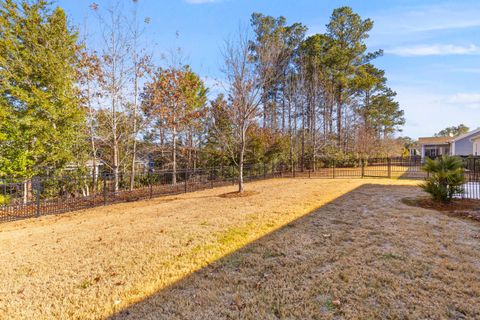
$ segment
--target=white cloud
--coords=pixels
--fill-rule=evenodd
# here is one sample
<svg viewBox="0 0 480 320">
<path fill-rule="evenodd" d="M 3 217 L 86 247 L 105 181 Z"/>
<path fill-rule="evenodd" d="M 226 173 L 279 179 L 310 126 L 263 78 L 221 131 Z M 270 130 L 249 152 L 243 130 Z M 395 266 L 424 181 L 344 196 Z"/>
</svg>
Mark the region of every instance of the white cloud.
<svg viewBox="0 0 480 320">
<path fill-rule="evenodd" d="M 453 32 L 464 32 L 470 29 L 480 28 L 480 1 L 476 0 L 446 0 L 442 1 L 437 1 L 432 4 L 422 4 L 422 1 L 413 2 L 414 4 L 407 5 L 402 2 L 406 1 L 383 1 L 389 5 L 375 7 L 371 9 L 366 13 L 360 13 L 363 18 L 371 18 L 374 22 L 374 27 L 367 42 L 370 46 L 381 47 L 385 48 L 389 45 L 393 45 L 405 43 L 421 43 L 444 34 L 449 34 Z M 308 35 L 325 32 L 325 24 L 328 23 L 328 15 L 322 15 L 307 23 L 309 28 Z"/>
<path fill-rule="evenodd" d="M 392 54 L 402 56 L 422 56 L 445 55 L 476 55 L 480 54 L 480 48 L 473 44 L 467 46 L 463 46 L 448 44 L 425 44 L 423 45 L 407 46 L 397 47 L 390 49 L 384 50 L 388 54 Z"/>
<path fill-rule="evenodd" d="M 480 1 L 469 0 L 457 1 L 452 1 L 427 5 L 417 4 L 408 6 L 401 4 L 394 5 L 390 8 L 386 9 L 381 9 L 368 15 L 374 22 L 374 26 L 368 43 L 374 46 L 385 47 L 389 45 L 408 43 L 425 43 L 430 40 L 444 34 L 448 35 L 454 32 L 461 32 L 480 27 Z"/>
<path fill-rule="evenodd" d="M 416 32 L 422 32 L 435 31 L 448 30 L 457 29 L 474 28 L 480 26 L 480 22 L 478 19 L 470 20 L 463 20 L 460 18 L 456 18 L 448 20 L 448 19 L 441 21 L 434 21 L 429 25 L 416 27 L 411 29 L 411 31 Z"/>
<path fill-rule="evenodd" d="M 479 119 L 476 115 L 480 106 L 480 93 L 444 93 L 437 89 L 433 89 L 428 86 L 406 86 L 400 85 L 395 88 L 398 94 L 397 98 L 401 106 L 405 111 L 406 123 L 403 134 L 411 137 L 415 139 L 420 136 L 431 136 L 435 133 L 446 127 L 463 123 L 471 128 L 479 127 Z"/>
<path fill-rule="evenodd" d="M 409 7 L 397 6 L 387 11 L 382 12 L 372 18 L 381 30 L 397 33 L 410 32 L 424 32 L 471 28 L 480 27 L 480 21 L 478 17 L 480 11 L 480 3 L 477 1 L 465 1 L 461 3 L 457 1 L 453 1 L 449 3 L 439 3 L 431 5 L 417 5 Z"/>
<path fill-rule="evenodd" d="M 460 105 L 468 108 L 475 109 L 480 109 L 480 93 L 457 93 L 447 98 L 447 102 L 454 105 Z"/>
</svg>

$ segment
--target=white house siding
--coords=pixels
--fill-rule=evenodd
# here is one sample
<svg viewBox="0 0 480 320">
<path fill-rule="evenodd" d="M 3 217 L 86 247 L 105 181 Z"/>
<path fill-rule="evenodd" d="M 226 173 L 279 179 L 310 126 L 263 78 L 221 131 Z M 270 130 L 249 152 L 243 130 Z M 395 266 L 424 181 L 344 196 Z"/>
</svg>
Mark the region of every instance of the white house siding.
<svg viewBox="0 0 480 320">
<path fill-rule="evenodd" d="M 480 137 L 479 137 L 473 140 L 473 155 L 478 156 L 480 156 Z"/>
</svg>

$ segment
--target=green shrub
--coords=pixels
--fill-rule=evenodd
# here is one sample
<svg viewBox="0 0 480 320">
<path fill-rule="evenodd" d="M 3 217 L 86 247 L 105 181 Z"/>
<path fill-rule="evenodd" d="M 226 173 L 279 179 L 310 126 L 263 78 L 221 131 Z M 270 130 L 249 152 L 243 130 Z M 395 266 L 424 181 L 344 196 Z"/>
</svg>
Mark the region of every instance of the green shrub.
<svg viewBox="0 0 480 320">
<path fill-rule="evenodd" d="M 426 192 L 430 194 L 435 201 L 450 202 L 455 194 L 460 194 L 464 192 L 462 186 L 465 181 L 463 163 L 461 159 L 457 157 L 447 156 L 443 156 L 434 160 L 427 158 L 426 162 L 421 169 L 430 174 L 426 180 L 421 186 Z"/>
<path fill-rule="evenodd" d="M 7 195 L 0 194 L 0 205 L 8 205 L 10 201 L 10 197 Z"/>
</svg>

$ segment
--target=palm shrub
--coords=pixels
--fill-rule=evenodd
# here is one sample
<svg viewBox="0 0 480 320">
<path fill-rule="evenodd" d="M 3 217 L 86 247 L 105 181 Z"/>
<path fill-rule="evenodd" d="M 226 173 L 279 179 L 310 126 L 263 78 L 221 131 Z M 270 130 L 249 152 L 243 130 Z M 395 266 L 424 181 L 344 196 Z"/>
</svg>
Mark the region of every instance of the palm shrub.
<svg viewBox="0 0 480 320">
<path fill-rule="evenodd" d="M 421 169 L 430 174 L 426 180 L 421 186 L 423 190 L 430 194 L 435 201 L 450 202 L 455 194 L 460 194 L 464 192 L 462 186 L 465 181 L 463 163 L 460 158 L 452 156 L 443 156 L 434 160 L 427 158 L 426 162 Z"/>
</svg>

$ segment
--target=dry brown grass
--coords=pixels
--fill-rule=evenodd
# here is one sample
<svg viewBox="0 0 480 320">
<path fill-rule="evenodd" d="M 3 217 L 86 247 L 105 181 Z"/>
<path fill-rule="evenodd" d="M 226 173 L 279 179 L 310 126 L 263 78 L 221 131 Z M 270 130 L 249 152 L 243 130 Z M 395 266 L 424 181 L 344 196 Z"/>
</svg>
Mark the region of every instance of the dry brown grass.
<svg viewBox="0 0 480 320">
<path fill-rule="evenodd" d="M 219 197 L 226 198 L 236 198 L 249 197 L 258 193 L 254 191 L 246 191 L 242 192 L 236 191 L 234 192 L 230 192 L 220 195 L 219 196 Z"/>
<path fill-rule="evenodd" d="M 279 179 L 248 184 L 247 189 L 256 193 L 246 198 L 219 198 L 236 187 L 228 187 L 134 203 L 121 204 L 82 212 L 0 225 L 0 252 L 2 264 L 0 271 L 0 314 L 10 318 L 45 319 L 95 319 L 113 315 L 126 318 L 179 319 L 374 318 L 479 318 L 480 272 L 480 227 L 478 223 L 454 218 L 430 210 L 408 207 L 400 202 L 401 198 L 417 196 L 420 192 L 411 181 L 363 180 Z"/>
</svg>

